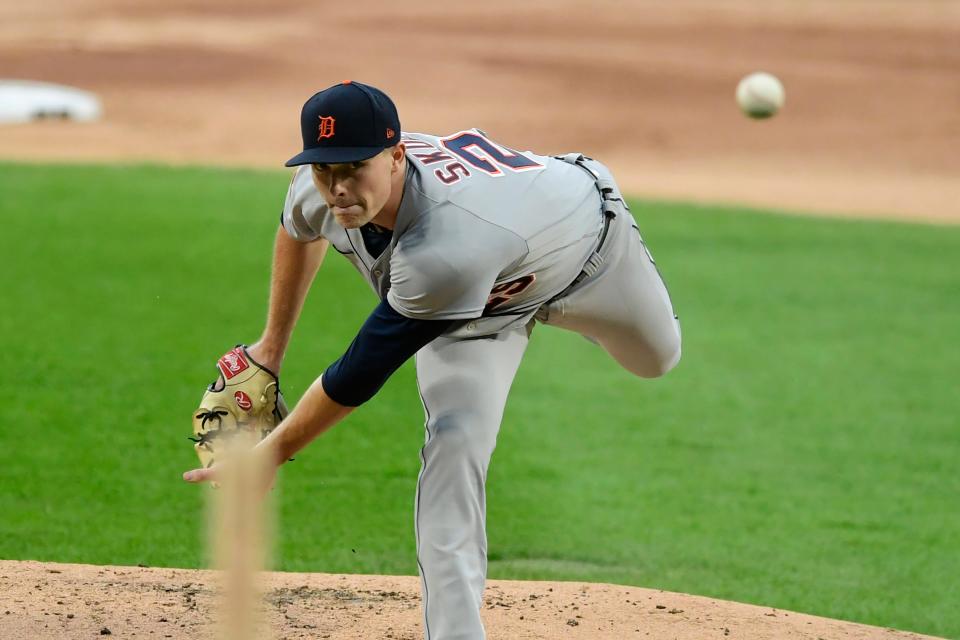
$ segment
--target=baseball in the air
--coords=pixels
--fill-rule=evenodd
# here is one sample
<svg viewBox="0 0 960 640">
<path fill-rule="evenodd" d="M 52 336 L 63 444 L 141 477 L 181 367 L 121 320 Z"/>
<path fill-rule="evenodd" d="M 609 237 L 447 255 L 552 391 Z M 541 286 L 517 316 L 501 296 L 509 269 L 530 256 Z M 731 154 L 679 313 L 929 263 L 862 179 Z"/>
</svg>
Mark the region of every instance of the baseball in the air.
<svg viewBox="0 0 960 640">
<path fill-rule="evenodd" d="M 785 99 L 784 87 L 778 78 L 766 72 L 756 72 L 748 75 L 739 82 L 736 92 L 736 99 L 742 111 L 751 118 L 761 119 L 773 116 L 783 106 Z"/>
</svg>

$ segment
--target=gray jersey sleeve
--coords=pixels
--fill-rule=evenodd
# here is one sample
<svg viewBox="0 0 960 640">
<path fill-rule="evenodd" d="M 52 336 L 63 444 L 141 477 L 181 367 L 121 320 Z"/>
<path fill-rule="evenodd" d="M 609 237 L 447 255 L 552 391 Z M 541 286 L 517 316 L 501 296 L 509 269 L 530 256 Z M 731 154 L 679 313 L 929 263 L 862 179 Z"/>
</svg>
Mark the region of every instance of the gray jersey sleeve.
<svg viewBox="0 0 960 640">
<path fill-rule="evenodd" d="M 515 233 L 476 217 L 458 207 L 449 204 L 433 210 L 402 235 L 398 242 L 391 260 L 391 286 L 387 296 L 389 304 L 399 313 L 410 318 L 433 319 L 467 319 L 480 317 L 499 274 L 526 256 L 526 243 Z"/>
<path fill-rule="evenodd" d="M 322 197 L 313 185 L 309 164 L 297 168 L 289 187 L 281 219 L 281 224 L 290 237 L 300 242 L 310 242 L 321 237 L 321 227 L 328 208 Z"/>
</svg>

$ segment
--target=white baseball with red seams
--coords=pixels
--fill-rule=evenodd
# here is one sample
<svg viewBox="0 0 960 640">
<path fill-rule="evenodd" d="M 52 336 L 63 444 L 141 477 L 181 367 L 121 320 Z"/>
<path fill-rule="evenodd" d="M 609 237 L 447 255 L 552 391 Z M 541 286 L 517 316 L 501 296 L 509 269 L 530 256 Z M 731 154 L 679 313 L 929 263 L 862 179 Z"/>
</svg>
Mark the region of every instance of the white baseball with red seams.
<svg viewBox="0 0 960 640">
<path fill-rule="evenodd" d="M 765 72 L 756 72 L 748 75 L 739 82 L 736 92 L 736 99 L 742 111 L 751 118 L 761 119 L 770 117 L 777 113 L 783 106 L 785 101 L 785 91 L 782 83 L 776 76 Z"/>
</svg>

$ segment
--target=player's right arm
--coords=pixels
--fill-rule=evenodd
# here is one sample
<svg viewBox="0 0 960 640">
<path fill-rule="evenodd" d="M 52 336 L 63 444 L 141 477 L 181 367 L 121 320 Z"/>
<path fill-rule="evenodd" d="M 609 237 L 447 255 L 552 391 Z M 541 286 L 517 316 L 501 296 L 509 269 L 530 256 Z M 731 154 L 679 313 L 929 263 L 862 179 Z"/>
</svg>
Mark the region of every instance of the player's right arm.
<svg viewBox="0 0 960 640">
<path fill-rule="evenodd" d="M 274 247 L 267 321 L 263 334 L 257 342 L 248 348 L 250 355 L 257 361 L 279 375 L 280 368 L 287 346 L 313 280 L 322 263 L 329 245 L 328 241 L 322 238 L 306 243 L 294 240 L 281 225 L 277 232 Z"/>
</svg>

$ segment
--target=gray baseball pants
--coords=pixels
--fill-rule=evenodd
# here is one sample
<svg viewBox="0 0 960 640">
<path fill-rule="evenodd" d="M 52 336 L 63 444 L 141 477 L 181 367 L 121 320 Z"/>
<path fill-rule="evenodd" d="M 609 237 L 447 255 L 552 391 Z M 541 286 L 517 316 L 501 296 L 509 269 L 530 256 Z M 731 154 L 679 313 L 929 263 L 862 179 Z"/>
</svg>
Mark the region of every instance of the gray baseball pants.
<svg viewBox="0 0 960 640">
<path fill-rule="evenodd" d="M 480 617 L 487 565 L 485 482 L 508 394 L 529 339 L 534 323 L 484 338 L 457 339 L 441 337 L 420 350 L 416 358 L 418 383 L 426 415 L 426 440 L 421 452 L 422 467 L 417 485 L 415 523 L 418 564 L 422 582 L 426 640 L 482 640 L 486 637 Z M 641 377 L 657 377 L 669 371 L 680 360 L 680 329 L 667 291 L 632 217 L 621 201 L 607 200 L 614 213 L 604 241 L 588 265 L 589 275 L 539 311 L 536 317 L 542 323 L 578 332 L 596 342 L 627 370 Z M 590 165 L 612 185 L 611 199 L 620 196 L 605 167 L 597 163 Z"/>
</svg>

